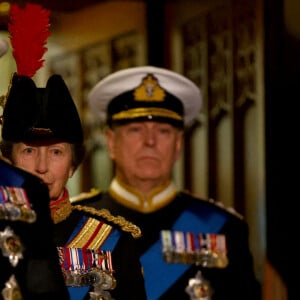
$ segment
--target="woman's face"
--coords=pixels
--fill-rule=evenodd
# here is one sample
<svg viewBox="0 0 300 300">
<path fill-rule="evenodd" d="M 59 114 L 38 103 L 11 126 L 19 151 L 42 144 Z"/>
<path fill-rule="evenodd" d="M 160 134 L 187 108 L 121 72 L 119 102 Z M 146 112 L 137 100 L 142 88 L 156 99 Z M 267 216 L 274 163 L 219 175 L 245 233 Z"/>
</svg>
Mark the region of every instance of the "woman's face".
<svg viewBox="0 0 300 300">
<path fill-rule="evenodd" d="M 50 200 L 54 201 L 61 197 L 64 191 L 65 186 L 69 178 L 71 178 L 74 173 L 75 169 L 72 163 L 72 146 L 70 143 L 62 142 L 52 143 L 54 142 L 48 142 L 38 143 L 34 142 L 26 143 L 21 142 L 17 143 L 14 143 L 12 151 L 12 161 L 14 165 L 31 173 L 41 178 L 48 187 L 49 189 Z"/>
</svg>

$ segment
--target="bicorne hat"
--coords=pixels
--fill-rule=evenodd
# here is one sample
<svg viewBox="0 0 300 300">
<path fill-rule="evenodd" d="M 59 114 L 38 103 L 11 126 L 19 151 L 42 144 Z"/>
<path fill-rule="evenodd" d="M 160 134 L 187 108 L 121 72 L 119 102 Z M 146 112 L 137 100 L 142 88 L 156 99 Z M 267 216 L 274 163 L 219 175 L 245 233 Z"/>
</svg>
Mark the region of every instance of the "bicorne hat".
<svg viewBox="0 0 300 300">
<path fill-rule="evenodd" d="M 14 74 L 12 78 L 11 85 L 7 96 L 2 118 L 2 138 L 7 141 L 17 142 L 22 141 L 28 141 L 45 138 L 53 138 L 72 143 L 83 143 L 83 132 L 79 115 L 76 106 L 66 85 L 61 76 L 56 74 L 51 76 L 48 80 L 45 88 L 36 87 L 35 83 L 30 77 Z"/>
</svg>

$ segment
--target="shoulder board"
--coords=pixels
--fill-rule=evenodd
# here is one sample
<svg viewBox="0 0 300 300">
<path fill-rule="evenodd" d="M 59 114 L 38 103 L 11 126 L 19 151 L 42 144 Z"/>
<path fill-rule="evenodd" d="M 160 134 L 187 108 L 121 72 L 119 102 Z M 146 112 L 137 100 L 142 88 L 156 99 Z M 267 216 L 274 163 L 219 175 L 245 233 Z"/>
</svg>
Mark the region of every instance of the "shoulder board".
<svg viewBox="0 0 300 300">
<path fill-rule="evenodd" d="M 75 203 L 81 202 L 81 201 L 89 199 L 94 197 L 95 196 L 100 194 L 102 192 L 99 189 L 93 188 L 88 192 L 83 192 L 73 197 L 70 197 L 70 201 L 72 204 Z"/>
<path fill-rule="evenodd" d="M 106 209 L 96 209 L 92 207 L 81 205 L 74 205 L 73 209 L 74 209 L 88 213 L 93 216 L 95 217 L 99 217 L 109 222 L 114 224 L 119 227 L 122 231 L 129 232 L 134 238 L 138 238 L 141 237 L 141 229 L 136 225 L 125 219 L 124 217 L 120 216 L 114 216 Z"/>
<path fill-rule="evenodd" d="M 226 206 L 221 202 L 211 198 L 204 198 L 197 196 L 199 195 L 192 194 L 192 193 L 188 191 L 184 191 L 184 193 L 190 195 L 190 196 L 195 198 L 201 201 L 207 202 L 212 204 L 220 208 L 221 209 L 226 211 L 233 215 L 234 215 L 240 219 L 244 219 L 243 215 L 242 215 L 236 211 L 233 207 L 227 206 Z"/>
</svg>

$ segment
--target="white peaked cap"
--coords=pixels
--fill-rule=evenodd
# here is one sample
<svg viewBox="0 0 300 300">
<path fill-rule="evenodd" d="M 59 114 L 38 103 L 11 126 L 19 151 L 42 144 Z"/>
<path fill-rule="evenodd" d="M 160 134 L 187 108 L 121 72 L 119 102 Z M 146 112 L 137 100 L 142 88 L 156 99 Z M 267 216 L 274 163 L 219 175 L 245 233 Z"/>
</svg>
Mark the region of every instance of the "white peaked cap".
<svg viewBox="0 0 300 300">
<path fill-rule="evenodd" d="M 182 117 L 184 126 L 190 125 L 197 117 L 200 111 L 202 104 L 202 97 L 200 89 L 189 79 L 173 71 L 167 69 L 151 66 L 141 66 L 121 70 L 107 76 L 94 86 L 88 95 L 88 102 L 91 110 L 100 121 L 106 122 L 108 117 L 107 112 L 108 106 L 116 97 L 120 98 L 128 92 L 133 92 L 136 88 L 140 86 L 144 78 L 150 74 L 156 79 L 160 88 L 167 93 L 174 102 L 179 102 L 180 101 L 183 107 Z M 125 100 L 117 103 L 118 107 L 116 107 L 117 112 L 128 110 L 129 105 L 125 105 Z M 160 110 L 172 110 L 172 101 L 167 101 L 164 106 L 160 103 Z M 148 101 L 134 101 L 140 105 L 147 104 L 152 101 L 146 100 Z M 124 104 L 124 108 L 120 107 Z"/>
</svg>

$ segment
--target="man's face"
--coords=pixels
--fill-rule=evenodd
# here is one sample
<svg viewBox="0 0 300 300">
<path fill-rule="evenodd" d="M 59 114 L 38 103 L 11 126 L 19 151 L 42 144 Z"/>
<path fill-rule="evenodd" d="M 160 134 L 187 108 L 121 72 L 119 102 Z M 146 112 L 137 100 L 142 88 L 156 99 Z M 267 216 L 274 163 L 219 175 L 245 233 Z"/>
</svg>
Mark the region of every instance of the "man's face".
<svg viewBox="0 0 300 300">
<path fill-rule="evenodd" d="M 113 130 L 109 129 L 107 132 L 107 139 L 110 155 L 116 164 L 116 174 L 126 183 L 135 186 L 136 181 L 149 181 L 156 182 L 157 185 L 164 183 L 171 178 L 172 168 L 174 164 L 180 155 L 183 137 L 183 131 L 178 129 L 167 123 L 148 121 L 143 122 L 133 122 L 126 125 L 119 126 Z"/>
<path fill-rule="evenodd" d="M 41 178 L 48 187 L 51 201 L 57 200 L 62 195 L 65 186 L 68 180 L 74 174 L 74 168 L 72 165 L 72 144 L 62 142 L 52 143 L 54 142 L 46 143 L 24 143 L 20 142 L 13 145 L 12 156 L 13 164 L 18 167 L 23 169 Z"/>
</svg>

